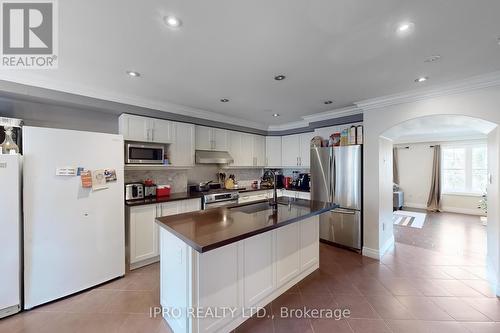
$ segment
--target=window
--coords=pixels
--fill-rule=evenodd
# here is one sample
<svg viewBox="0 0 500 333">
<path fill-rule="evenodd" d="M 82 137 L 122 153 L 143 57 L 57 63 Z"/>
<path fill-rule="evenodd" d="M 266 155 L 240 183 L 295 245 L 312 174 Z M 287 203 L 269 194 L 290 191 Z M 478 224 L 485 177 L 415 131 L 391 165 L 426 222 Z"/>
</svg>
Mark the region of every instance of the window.
<svg viewBox="0 0 500 333">
<path fill-rule="evenodd" d="M 442 151 L 442 177 L 443 193 L 460 193 L 481 194 L 486 192 L 487 182 L 487 144 L 472 144 L 470 145 L 457 145 L 443 146 Z"/>
</svg>

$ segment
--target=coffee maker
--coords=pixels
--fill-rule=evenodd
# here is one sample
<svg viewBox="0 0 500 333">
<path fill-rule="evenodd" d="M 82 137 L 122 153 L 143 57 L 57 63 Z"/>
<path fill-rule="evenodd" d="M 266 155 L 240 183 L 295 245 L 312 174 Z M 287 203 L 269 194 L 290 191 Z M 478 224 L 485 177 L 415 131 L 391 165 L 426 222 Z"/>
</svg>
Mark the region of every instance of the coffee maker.
<svg viewBox="0 0 500 333">
<path fill-rule="evenodd" d="M 297 181 L 297 188 L 304 191 L 309 191 L 310 189 L 310 177 L 309 173 L 300 173 L 298 178 Z"/>
</svg>

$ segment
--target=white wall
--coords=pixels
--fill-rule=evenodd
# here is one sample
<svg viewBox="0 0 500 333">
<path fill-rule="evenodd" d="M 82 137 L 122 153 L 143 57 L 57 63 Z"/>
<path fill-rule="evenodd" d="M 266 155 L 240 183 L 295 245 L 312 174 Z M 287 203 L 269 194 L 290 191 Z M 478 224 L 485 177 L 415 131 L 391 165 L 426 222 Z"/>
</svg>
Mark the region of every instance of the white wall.
<svg viewBox="0 0 500 333">
<path fill-rule="evenodd" d="M 394 145 L 398 148 L 398 162 L 400 182 L 400 187 L 404 194 L 404 207 L 417 208 L 425 209 L 429 193 L 432 176 L 433 150 L 429 145 L 439 144 L 443 145 L 461 142 L 428 142 L 426 143 L 400 144 Z M 476 215 L 484 215 L 483 211 L 477 207 L 481 196 L 473 195 L 456 195 L 442 194 L 442 211 Z M 400 149 L 403 147 L 409 147 L 409 149 Z M 481 143 L 487 141 L 477 141 Z"/>
<path fill-rule="evenodd" d="M 409 120 L 425 116 L 444 114 L 453 115 L 462 115 L 479 118 L 500 125 L 500 86 L 495 86 L 461 93 L 426 99 L 369 109 L 364 112 L 365 143 L 364 156 L 364 196 L 365 200 L 364 213 L 364 219 L 365 247 L 383 251 L 384 243 L 391 236 L 380 232 L 383 221 L 380 219 L 379 212 L 387 209 L 385 201 L 380 200 L 380 194 L 393 191 L 391 187 L 384 183 L 379 183 L 379 168 L 384 167 L 379 160 L 379 152 L 385 149 L 379 143 L 379 138 L 390 128 Z M 494 225 L 498 226 L 499 212 L 491 210 L 488 213 L 488 226 L 490 230 Z M 496 263 L 496 274 L 498 278 L 498 266 L 499 255 L 497 246 L 494 253 L 488 253 L 488 257 Z M 494 233 L 488 232 L 488 244 L 493 243 L 497 244 L 500 236 L 498 232 Z M 499 198 L 494 196 L 490 194 L 489 205 L 500 205 Z M 495 148 L 489 147 L 489 156 L 500 154 L 498 144 Z M 494 176 L 493 182 L 497 185 L 498 179 Z M 492 170 L 488 171 L 493 174 Z"/>
</svg>

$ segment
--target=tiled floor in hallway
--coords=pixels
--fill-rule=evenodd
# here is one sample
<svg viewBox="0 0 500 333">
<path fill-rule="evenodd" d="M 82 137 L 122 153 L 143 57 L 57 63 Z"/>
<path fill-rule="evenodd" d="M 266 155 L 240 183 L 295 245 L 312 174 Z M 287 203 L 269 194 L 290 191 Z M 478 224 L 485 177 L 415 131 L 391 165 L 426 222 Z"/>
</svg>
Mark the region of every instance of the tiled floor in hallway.
<svg viewBox="0 0 500 333">
<path fill-rule="evenodd" d="M 373 332 L 500 332 L 500 300 L 493 295 L 485 279 L 485 263 L 475 235 L 483 236 L 478 232 L 466 237 L 477 246 L 474 251 L 438 251 L 439 247 L 419 248 L 418 237 L 411 238 L 415 245 L 400 243 L 379 262 L 344 250 L 322 244 L 320 250 L 320 269 L 266 307 L 267 314 L 275 314 L 274 318 L 250 319 L 237 329 L 237 333 L 244 332 Z M 0 321 L 0 332 L 90 332 L 94 333 L 105 332 L 171 332 L 162 319 L 149 319 L 149 308 L 159 304 L 159 265 L 155 264 L 135 271 L 125 277 L 84 293 Z M 351 309 L 351 317 L 343 320 L 319 319 L 280 319 L 280 307 L 296 308 Z M 439 232 L 450 229 L 436 226 L 431 237 L 440 238 Z M 443 214 L 433 219 L 444 219 L 441 224 L 446 223 L 447 215 Z"/>
</svg>

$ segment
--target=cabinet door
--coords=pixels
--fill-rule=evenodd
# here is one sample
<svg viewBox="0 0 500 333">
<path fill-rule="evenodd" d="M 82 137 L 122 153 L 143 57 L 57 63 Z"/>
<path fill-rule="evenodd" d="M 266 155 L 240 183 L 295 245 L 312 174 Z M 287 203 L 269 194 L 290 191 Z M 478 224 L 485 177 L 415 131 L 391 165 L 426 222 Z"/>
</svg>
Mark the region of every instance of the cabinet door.
<svg viewBox="0 0 500 333">
<path fill-rule="evenodd" d="M 143 205 L 145 206 L 131 207 L 130 210 L 130 236 L 129 234 L 130 242 L 130 262 L 131 264 L 157 256 L 159 252 L 158 231 L 158 226 L 155 222 L 157 215 L 158 205 Z"/>
<path fill-rule="evenodd" d="M 244 306 L 247 307 L 255 306 L 259 301 L 270 294 L 274 289 L 273 254 L 273 245 L 272 232 L 267 232 L 244 240 L 243 245 L 244 280 Z"/>
<path fill-rule="evenodd" d="M 266 145 L 265 149 L 266 155 L 266 166 L 273 167 L 281 167 L 282 163 L 281 159 L 282 157 L 282 142 L 280 136 L 267 136 L 266 139 Z"/>
<path fill-rule="evenodd" d="M 174 123 L 173 126 L 174 137 L 173 142 L 170 146 L 170 157 L 172 165 L 177 166 L 190 166 L 194 165 L 195 143 L 195 132 L 194 125 L 185 123 Z"/>
<path fill-rule="evenodd" d="M 252 134 L 244 133 L 240 133 L 241 135 L 241 152 L 240 159 L 241 163 L 240 166 L 254 166 L 254 157 L 253 153 L 254 137 Z"/>
<path fill-rule="evenodd" d="M 311 198 L 310 192 L 298 192 L 298 198 L 303 199 L 310 200 Z"/>
<path fill-rule="evenodd" d="M 124 114 L 120 116 L 119 124 L 120 124 L 119 132 L 124 136 L 124 140 L 137 141 L 149 141 L 151 136 L 150 125 L 150 119 L 145 117 Z"/>
<path fill-rule="evenodd" d="M 196 144 L 195 145 L 196 149 L 201 150 L 213 150 L 213 133 L 212 128 L 203 126 L 195 126 L 195 140 Z"/>
<path fill-rule="evenodd" d="M 300 166 L 305 167 L 309 167 L 310 165 L 310 142 L 312 138 L 314 135 L 314 133 L 304 133 L 300 135 L 300 155 L 299 162 Z"/>
<path fill-rule="evenodd" d="M 310 267 L 319 262 L 319 218 L 320 217 L 316 216 L 300 222 L 300 238 L 301 250 L 300 267 L 302 271 Z"/>
<path fill-rule="evenodd" d="M 293 223 L 276 230 L 276 257 L 277 263 L 276 267 L 277 283 L 277 288 L 285 284 L 300 273 L 300 251 L 299 229 L 300 223 Z"/>
<path fill-rule="evenodd" d="M 179 202 L 178 213 L 184 213 L 197 211 L 201 210 L 201 199 L 191 199 L 187 200 L 184 200 Z"/>
<path fill-rule="evenodd" d="M 265 137 L 260 135 L 254 135 L 253 138 L 253 156 L 254 166 L 265 166 L 266 164 L 266 144 Z"/>
<path fill-rule="evenodd" d="M 300 151 L 300 135 L 288 135 L 282 137 L 282 165 L 287 167 L 291 167 L 298 166 Z"/>
<path fill-rule="evenodd" d="M 223 129 L 213 128 L 213 142 L 214 142 L 213 146 L 213 150 L 220 151 L 227 151 L 228 149 L 228 144 L 227 131 Z"/>
<path fill-rule="evenodd" d="M 243 165 L 242 158 L 242 152 L 241 154 L 242 144 L 241 146 L 242 133 L 234 131 L 228 131 L 228 151 L 232 158 L 233 158 L 234 162 L 229 165 L 234 166 L 241 166 Z"/>
<path fill-rule="evenodd" d="M 151 141 L 158 143 L 171 143 L 173 138 L 172 132 L 172 122 L 166 120 L 152 119 L 150 120 L 151 136 Z"/>
</svg>

